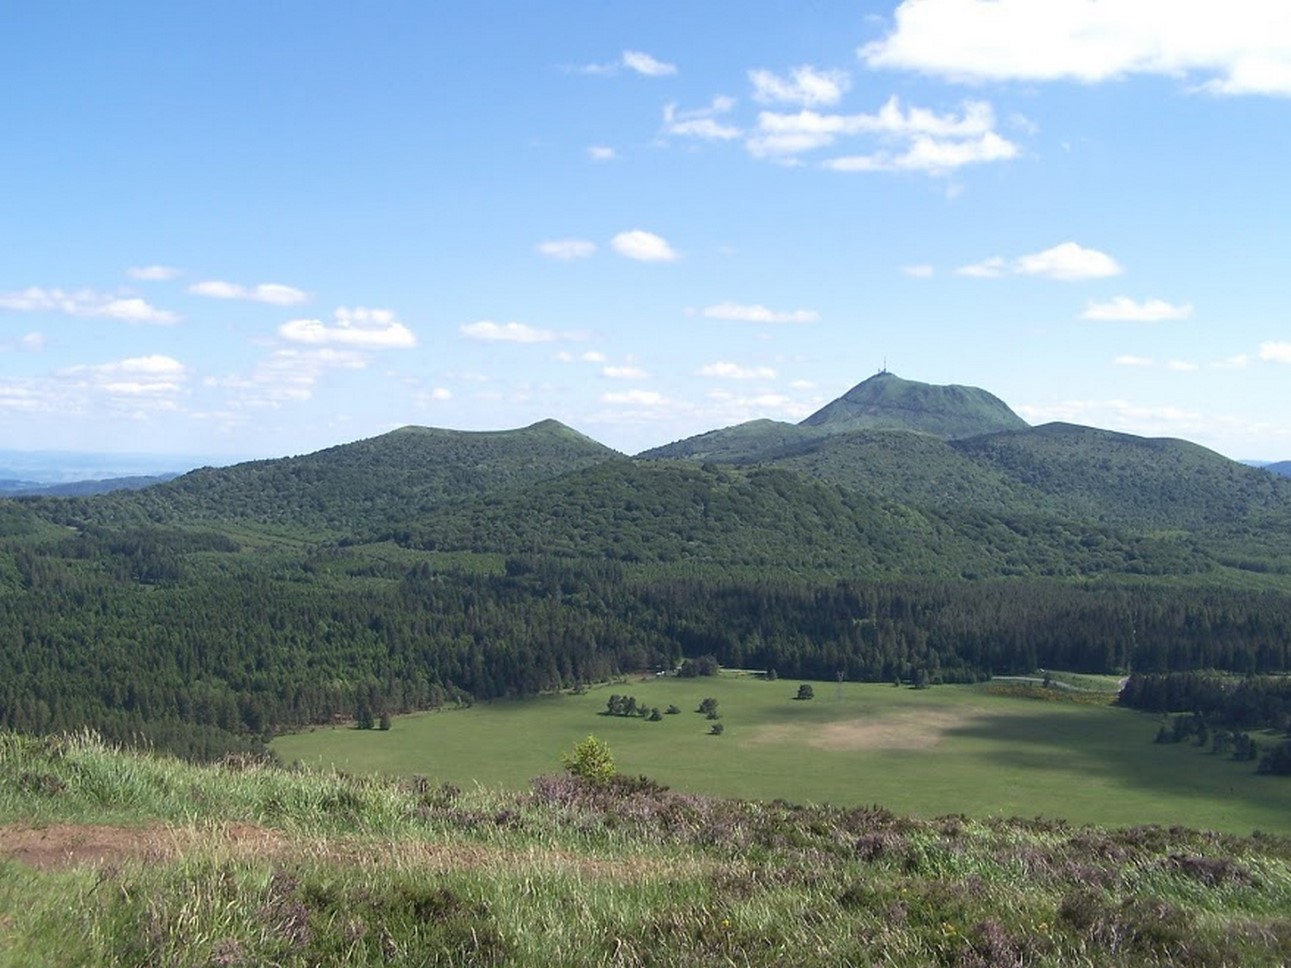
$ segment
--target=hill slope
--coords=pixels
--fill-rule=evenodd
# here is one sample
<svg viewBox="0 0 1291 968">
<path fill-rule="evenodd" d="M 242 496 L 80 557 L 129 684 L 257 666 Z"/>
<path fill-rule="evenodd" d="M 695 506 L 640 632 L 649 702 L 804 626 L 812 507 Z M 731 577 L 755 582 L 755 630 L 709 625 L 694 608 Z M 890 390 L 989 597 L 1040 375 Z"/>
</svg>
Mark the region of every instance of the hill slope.
<svg viewBox="0 0 1291 968">
<path fill-rule="evenodd" d="M 998 431 L 1022 429 L 1028 426 L 1003 401 L 982 389 L 958 385 L 938 386 L 903 379 L 884 370 L 857 385 L 801 422 L 802 426 L 836 432 L 863 429 L 887 429 L 912 430 L 950 439 L 974 436 Z"/>
<path fill-rule="evenodd" d="M 1282 461 L 1271 464 L 1265 466 L 1264 469 L 1279 476 L 1287 477 L 1291 477 L 1291 461 Z"/>
<path fill-rule="evenodd" d="M 64 517 L 101 524 L 146 522 L 175 524 L 233 522 L 336 533 L 377 528 L 431 511 L 447 498 L 461 499 L 499 489 L 527 485 L 622 455 L 552 419 L 517 430 L 472 432 L 408 426 L 380 436 L 338 446 L 302 456 L 250 462 L 223 468 L 203 468 L 140 492 L 112 494 L 94 501 L 72 502 L 61 508 Z M 51 513 L 60 513 L 60 505 L 46 504 Z"/>
</svg>

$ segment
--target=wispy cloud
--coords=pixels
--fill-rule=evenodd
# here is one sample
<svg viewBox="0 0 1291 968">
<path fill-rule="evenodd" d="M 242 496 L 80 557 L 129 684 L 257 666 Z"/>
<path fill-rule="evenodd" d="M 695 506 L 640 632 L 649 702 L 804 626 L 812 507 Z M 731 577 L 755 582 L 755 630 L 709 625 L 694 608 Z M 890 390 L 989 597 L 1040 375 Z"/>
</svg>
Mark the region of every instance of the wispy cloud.
<svg viewBox="0 0 1291 968">
<path fill-rule="evenodd" d="M 154 354 L 146 356 L 129 358 L 108 363 L 75 365 L 59 371 L 59 376 L 73 380 L 85 387 L 118 397 L 148 397 L 167 396 L 179 393 L 188 369 L 179 361 L 166 355 Z"/>
<path fill-rule="evenodd" d="M 317 319 L 297 319 L 283 324 L 278 331 L 281 337 L 292 342 L 316 345 L 336 345 L 369 350 L 410 348 L 416 345 L 416 337 L 408 327 L 398 320 L 392 311 L 381 309 L 339 307 L 334 313 L 334 321 L 330 326 Z"/>
<path fill-rule="evenodd" d="M 127 274 L 130 278 L 141 281 L 166 281 L 177 277 L 182 272 L 178 268 L 162 265 L 151 265 L 140 267 L 132 267 L 127 270 Z"/>
<path fill-rule="evenodd" d="M 31 287 L 23 290 L 0 293 L 0 308 L 17 312 L 53 312 L 81 318 L 107 318 L 125 322 L 166 325 L 178 322 L 182 318 L 175 313 L 155 308 L 141 298 L 130 295 L 101 293 L 91 290 L 68 291 L 56 288 Z"/>
<path fill-rule="evenodd" d="M 234 391 L 235 395 L 230 403 L 235 409 L 277 407 L 283 404 L 310 400 L 319 381 L 329 372 L 335 370 L 362 370 L 368 366 L 368 356 L 352 350 L 324 347 L 307 349 L 287 348 L 276 350 L 258 364 L 249 378 L 236 376 L 210 380 L 210 384 Z"/>
<path fill-rule="evenodd" d="M 197 282 L 188 288 L 190 293 L 211 298 L 250 301 L 283 306 L 295 305 L 308 301 L 309 295 L 296 287 L 275 283 L 263 283 L 248 287 L 237 283 L 215 280 Z"/>
<path fill-rule="evenodd" d="M 558 338 L 554 332 L 535 328 L 523 323 L 514 322 L 502 323 L 486 320 L 460 325 L 459 330 L 466 338 L 488 342 L 502 342 L 529 343 L 549 342 Z"/>
<path fill-rule="evenodd" d="M 1114 365 L 1129 367 L 1138 367 L 1143 368 L 1152 366 L 1153 362 L 1152 358 L 1133 355 L 1119 355 L 1113 361 Z"/>
<path fill-rule="evenodd" d="M 1263 361 L 1286 364 L 1291 364 L 1291 342 L 1281 341 L 1268 341 L 1261 344 L 1258 353 L 1259 359 Z"/>
<path fill-rule="evenodd" d="M 593 241 L 579 239 L 546 240 L 537 246 L 537 251 L 546 257 L 561 260 L 574 260 L 587 258 L 593 255 L 598 248 Z"/>
<path fill-rule="evenodd" d="M 618 157 L 617 152 L 613 147 L 600 145 L 595 145 L 587 147 L 587 154 L 590 160 L 597 162 L 606 162 L 614 160 Z"/>
<path fill-rule="evenodd" d="M 734 99 L 718 95 L 707 107 L 681 111 L 675 103 L 667 103 L 663 110 L 663 127 L 666 134 L 675 136 L 717 141 L 737 140 L 744 133 L 738 126 L 722 123 L 717 119 L 732 110 L 735 104 Z"/>
<path fill-rule="evenodd" d="M 654 408 L 668 405 L 669 401 L 664 395 L 656 391 L 639 389 L 630 389 L 632 390 L 606 392 L 600 397 L 601 402 L 609 404 Z"/>
<path fill-rule="evenodd" d="M 964 82 L 1007 80 L 1101 82 L 1137 73 L 1189 79 L 1209 92 L 1228 95 L 1251 94 L 1291 95 L 1291 37 L 1284 0 L 1233 0 L 1221 9 L 1208 4 L 1074 0 L 902 0 L 895 12 L 895 25 L 885 38 L 861 47 L 858 55 L 871 68 L 906 69 Z"/>
<path fill-rule="evenodd" d="M 924 279 L 933 277 L 935 271 L 933 266 L 925 264 L 903 266 L 901 270 L 903 274 L 911 278 Z"/>
<path fill-rule="evenodd" d="M 701 315 L 706 318 L 718 320 L 767 324 L 801 324 L 819 321 L 819 315 L 815 310 L 801 309 L 789 311 L 777 311 L 760 304 L 742 304 L 731 302 L 724 302 L 706 307 L 701 310 Z"/>
<path fill-rule="evenodd" d="M 993 107 L 986 101 L 965 101 L 959 113 L 940 114 L 924 108 L 904 107 L 894 95 L 874 114 L 835 114 L 806 109 L 790 114 L 768 111 L 760 112 L 756 129 L 746 141 L 746 147 L 755 157 L 785 160 L 813 151 L 835 146 L 841 139 L 864 137 L 878 140 L 871 150 L 833 157 L 824 162 L 825 168 L 845 172 L 916 171 L 935 175 L 944 174 L 966 165 L 1011 159 L 1019 153 L 1018 147 L 997 132 Z"/>
<path fill-rule="evenodd" d="M 674 261 L 680 257 L 665 239 L 658 235 L 644 230 L 634 229 L 617 234 L 611 241 L 612 248 L 620 255 L 637 261 L 656 262 L 667 262 Z"/>
<path fill-rule="evenodd" d="M 646 77 L 663 77 L 675 75 L 678 71 L 675 65 L 659 60 L 649 53 L 633 50 L 624 50 L 618 59 L 610 62 L 585 64 L 579 67 L 565 68 L 576 73 L 591 75 L 614 75 L 626 70 Z"/>
<path fill-rule="evenodd" d="M 753 99 L 764 104 L 787 102 L 806 107 L 825 107 L 837 103 L 850 86 L 850 77 L 846 71 L 832 70 L 819 71 L 808 64 L 791 70 L 787 77 L 762 69 L 749 71 L 748 76 L 753 88 Z"/>
<path fill-rule="evenodd" d="M 746 380 L 759 379 L 774 379 L 778 373 L 770 367 L 745 367 L 730 361 L 719 361 L 702 366 L 697 375 L 722 379 Z"/>
<path fill-rule="evenodd" d="M 644 76 L 655 77 L 671 76 L 677 74 L 677 67 L 673 64 L 664 62 L 645 52 L 633 50 L 625 50 L 621 56 L 621 64 L 628 69 Z"/>
<path fill-rule="evenodd" d="M 1148 323 L 1162 321 L 1188 319 L 1194 310 L 1191 304 L 1178 305 L 1154 298 L 1140 302 L 1124 296 L 1119 296 L 1104 302 L 1090 302 L 1082 313 L 1080 318 L 1093 321 L 1122 321 Z"/>
<path fill-rule="evenodd" d="M 1124 270 L 1112 257 L 1098 250 L 1083 247 L 1073 242 L 1066 242 L 1043 251 L 1009 260 L 1000 257 L 994 257 L 956 269 L 958 275 L 979 278 L 997 278 L 1005 276 L 1029 276 L 1064 281 L 1077 281 L 1104 278 L 1121 274 Z"/>
<path fill-rule="evenodd" d="M 603 376 L 613 379 L 625 379 L 632 380 L 649 378 L 649 372 L 636 365 L 627 364 L 625 365 L 607 365 L 603 367 L 601 372 Z"/>
</svg>

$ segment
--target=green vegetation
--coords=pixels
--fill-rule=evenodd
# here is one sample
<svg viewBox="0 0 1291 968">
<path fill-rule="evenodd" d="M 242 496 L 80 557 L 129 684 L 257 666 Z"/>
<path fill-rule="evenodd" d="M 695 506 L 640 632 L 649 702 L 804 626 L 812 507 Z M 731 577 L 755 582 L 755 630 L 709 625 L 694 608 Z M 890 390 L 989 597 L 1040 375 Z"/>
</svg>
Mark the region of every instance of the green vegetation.
<svg viewBox="0 0 1291 968">
<path fill-rule="evenodd" d="M 949 439 L 968 437 L 1026 428 L 1026 423 L 998 398 L 980 388 L 961 386 L 936 386 L 900 378 L 885 370 L 855 386 L 845 394 L 802 421 L 802 426 L 830 432 L 861 429 L 890 429 L 913 430 Z"/>
<path fill-rule="evenodd" d="M 281 732 L 352 719 L 376 726 L 401 713 L 560 691 L 637 670 L 713 671 L 717 664 L 773 670 L 787 678 L 903 681 L 924 687 L 1056 667 L 1094 676 L 1214 669 L 1243 675 L 1291 670 L 1291 483 L 1179 441 L 1154 441 L 1063 425 L 981 432 L 1017 420 L 989 393 L 916 384 L 885 374 L 861 385 L 806 429 L 764 422 L 744 427 L 727 463 L 627 459 L 554 421 L 492 434 L 411 428 L 304 456 L 198 471 L 157 487 L 96 497 L 0 503 L 0 727 L 45 734 L 90 726 L 114 741 L 140 742 L 206 759 L 258 749 Z M 950 424 L 973 425 L 978 435 L 960 439 Z M 931 415 L 946 422 L 939 431 L 918 421 Z"/>
<path fill-rule="evenodd" d="M 7 966 L 412 964 L 561 966 L 677 964 L 966 966 L 981 965 L 1199 966 L 1283 964 L 1291 953 L 1291 840 L 1268 836 L 1245 838 L 1154 827 L 1110 831 L 1041 820 L 906 819 L 875 806 L 846 809 L 726 800 L 672 793 L 643 778 L 593 783 L 568 774 L 538 777 L 525 791 L 509 792 L 276 769 L 243 760 L 206 768 L 108 749 L 92 738 L 40 739 L 0 734 L 0 936 Z"/>
<path fill-rule="evenodd" d="M 278 738 L 272 748 L 285 761 L 366 773 L 426 776 L 437 782 L 518 789 L 559 761 L 562 754 L 592 731 L 612 748 L 620 773 L 650 776 L 678 791 L 769 800 L 780 798 L 853 806 L 876 803 L 903 814 L 925 817 L 954 812 L 979 817 L 1039 814 L 1099 825 L 1176 824 L 1240 833 L 1258 830 L 1291 833 L 1291 783 L 1257 775 L 1254 763 L 1240 763 L 1189 744 L 1163 747 L 1152 743 L 1161 721 L 1155 716 L 1108 705 L 1107 694 L 1094 694 L 1094 705 L 1069 701 L 1088 694 L 1033 688 L 1055 699 L 1045 703 L 992 694 L 985 685 L 894 689 L 890 684 L 817 682 L 813 702 L 795 702 L 797 683 L 728 675 L 705 679 L 657 678 L 590 689 L 585 694 L 480 704 L 464 709 L 396 718 L 389 734 L 360 733 L 348 728 L 323 728 Z M 641 705 L 684 710 L 657 723 L 603 716 L 608 693 L 631 691 Z M 707 733 L 715 721 L 726 728 L 718 751 Z M 720 712 L 720 721 L 706 719 L 710 707 Z"/>
</svg>

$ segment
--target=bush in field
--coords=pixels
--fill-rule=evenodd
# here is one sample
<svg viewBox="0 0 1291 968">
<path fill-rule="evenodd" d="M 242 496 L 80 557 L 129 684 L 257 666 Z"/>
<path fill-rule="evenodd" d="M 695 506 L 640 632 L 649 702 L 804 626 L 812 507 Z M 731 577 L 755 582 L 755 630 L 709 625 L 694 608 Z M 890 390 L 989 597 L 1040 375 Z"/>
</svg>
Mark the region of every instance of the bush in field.
<svg viewBox="0 0 1291 968">
<path fill-rule="evenodd" d="M 597 783 L 607 783 L 615 777 L 616 770 L 611 752 L 608 745 L 593 735 L 590 735 L 563 757 L 563 764 L 568 772 L 575 776 Z"/>
<path fill-rule="evenodd" d="M 814 699 L 814 690 L 812 686 L 804 683 L 799 686 L 796 697 L 797 700 L 809 700 Z"/>
</svg>

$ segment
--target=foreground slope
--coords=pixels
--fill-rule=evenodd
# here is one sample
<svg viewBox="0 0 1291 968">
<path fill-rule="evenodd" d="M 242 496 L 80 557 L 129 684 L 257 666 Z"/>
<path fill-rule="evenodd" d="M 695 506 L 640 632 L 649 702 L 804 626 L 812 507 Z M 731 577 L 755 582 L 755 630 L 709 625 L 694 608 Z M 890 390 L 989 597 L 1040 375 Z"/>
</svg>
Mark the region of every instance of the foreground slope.
<svg viewBox="0 0 1291 968">
<path fill-rule="evenodd" d="M 525 965 L 740 965 L 1153 966 L 1279 965 L 1291 958 L 1291 841 L 1266 835 L 1248 838 L 1155 827 L 1108 830 L 1045 820 L 906 819 L 876 807 L 846 810 L 677 795 L 642 780 L 590 781 L 566 774 L 537 778 L 527 793 L 509 794 L 301 770 L 287 772 L 241 760 L 201 769 L 161 757 L 120 753 L 89 738 L 34 740 L 0 733 L 0 950 L 7 965 Z"/>
</svg>

